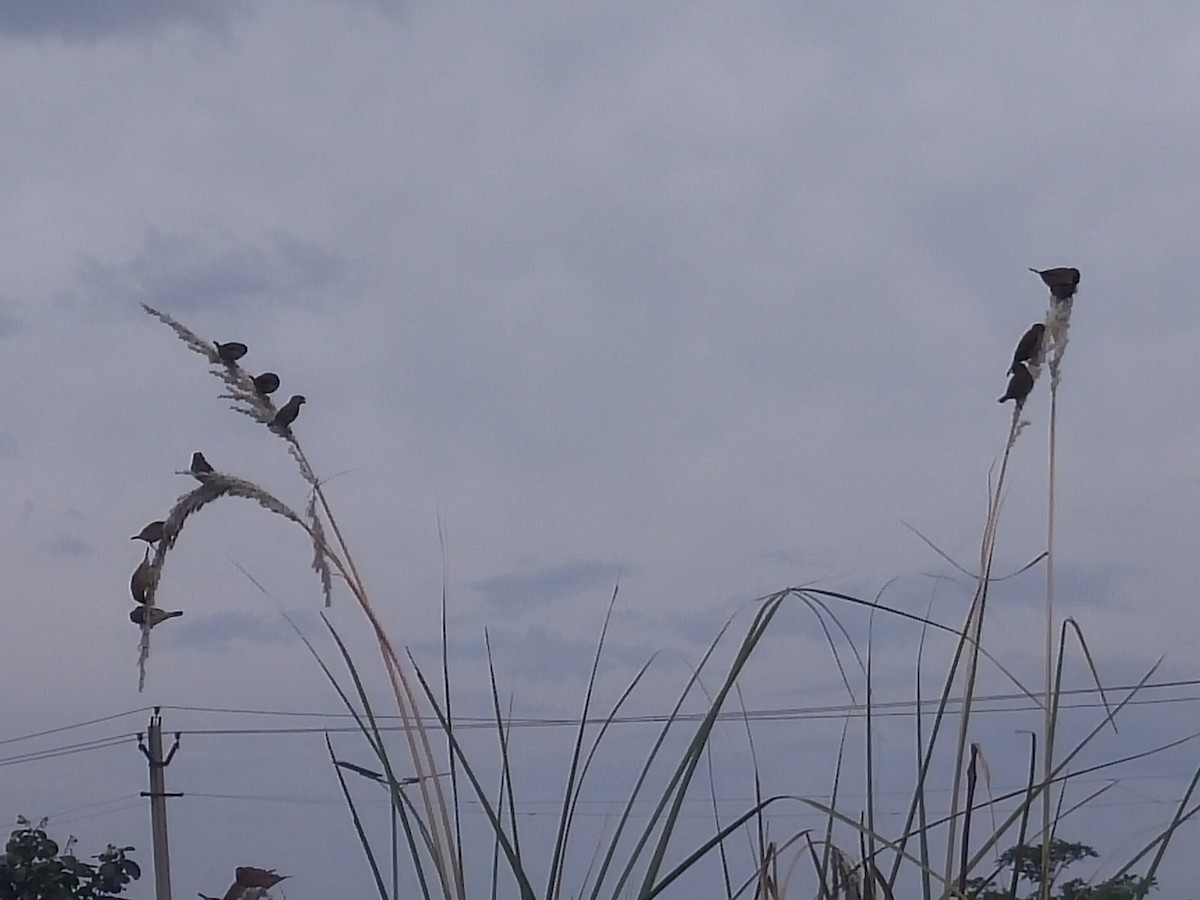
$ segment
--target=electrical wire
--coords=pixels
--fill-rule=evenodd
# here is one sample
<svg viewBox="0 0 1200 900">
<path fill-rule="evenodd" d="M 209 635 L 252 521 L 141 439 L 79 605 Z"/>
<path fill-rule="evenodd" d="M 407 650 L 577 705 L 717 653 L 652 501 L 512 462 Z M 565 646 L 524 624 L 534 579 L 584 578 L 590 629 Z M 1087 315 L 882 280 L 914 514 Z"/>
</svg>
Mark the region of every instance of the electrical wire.
<svg viewBox="0 0 1200 900">
<path fill-rule="evenodd" d="M 865 709 L 852 703 L 772 708 L 720 713 L 721 720 L 786 721 L 864 716 Z M 350 712 L 293 711 L 273 709 L 176 705 L 161 705 L 158 709 L 184 712 L 271 717 L 341 719 L 354 717 Z M 154 707 L 146 706 L 0 740 L 2 746 L 108 722 L 128 716 L 152 711 Z M 197 734 L 322 733 L 326 731 L 358 731 L 357 727 L 342 729 L 321 727 L 305 729 L 192 729 L 181 733 Z M 1106 687 L 1108 693 L 1157 690 L 1200 686 L 1200 678 Z M 569 718 L 523 717 L 505 724 L 514 727 L 578 727 L 578 720 Z M 872 715 L 910 715 L 918 706 L 915 700 L 872 702 Z M 1128 705 L 1157 705 L 1200 701 L 1200 694 L 1177 697 L 1133 699 Z M 670 717 L 665 715 L 632 715 L 613 718 L 613 724 L 665 723 Z M 464 728 L 495 727 L 494 717 L 454 717 L 453 725 Z M 1009 692 L 975 697 L 977 703 L 995 703 L 1027 700 L 1027 695 Z M 1078 697 L 1100 694 L 1098 687 L 1062 690 L 1061 697 Z M 1042 708 L 1034 705 L 1022 705 L 979 710 L 983 712 L 1019 712 Z M 673 720 L 682 722 L 703 720 L 707 713 L 678 713 Z M 1102 704 L 1074 703 L 1062 708 L 1096 708 Z M 921 701 L 920 707 L 936 708 L 937 697 Z M 398 719 L 398 715 L 375 713 L 376 720 Z M 592 717 L 585 724 L 603 724 L 606 720 Z M 436 719 L 427 719 L 427 724 L 436 725 Z M 947 706 L 955 705 L 952 698 Z"/>
<path fill-rule="evenodd" d="M 817 706 L 785 707 L 721 713 L 719 719 L 791 721 L 795 719 L 841 717 L 847 715 L 866 715 L 862 705 L 846 704 L 830 704 Z M 302 718 L 353 718 L 354 714 L 347 712 L 294 711 L 232 707 L 178 706 L 165 706 L 161 709 L 184 712 Z M 1108 693 L 1121 693 L 1133 690 L 1143 691 L 1200 686 L 1200 679 L 1182 679 L 1170 681 L 1111 686 L 1103 690 Z M 555 727 L 578 726 L 578 719 L 525 717 L 511 720 L 513 727 Z M 872 702 L 872 714 L 910 714 L 919 704 L 914 700 Z M 1027 695 L 1015 692 L 976 696 L 975 703 L 993 703 L 1028 700 Z M 1200 701 L 1200 694 L 1182 697 L 1134 699 L 1128 706 Z M 617 716 L 612 723 L 663 723 L 671 717 L 664 715 Z M 465 727 L 494 727 L 494 719 L 489 717 L 454 717 L 453 725 Z M 1098 695 L 1101 689 L 1090 687 L 1060 691 L 1061 698 Z M 1008 712 L 1042 709 L 1040 705 L 1026 704 L 985 711 Z M 706 717 L 706 712 L 676 714 L 674 721 L 699 721 Z M 936 708 L 939 698 L 921 700 L 920 707 Z M 394 714 L 375 713 L 374 718 L 380 720 L 401 718 Z M 1093 708 L 1102 704 L 1070 704 L 1062 708 Z M 594 718 L 586 720 L 588 724 L 602 724 L 607 720 Z M 436 724 L 437 718 L 428 717 L 428 724 Z M 948 706 L 956 705 L 955 698 L 950 698 Z M 191 733 L 214 733 L 201 729 Z M 320 728 L 315 731 L 337 730 Z"/>
<path fill-rule="evenodd" d="M 864 718 L 867 714 L 865 708 L 845 706 L 721 712 L 716 721 L 786 722 Z M 285 735 L 358 733 L 362 730 L 356 725 L 332 725 L 328 726 L 308 726 L 200 728 L 172 729 L 182 734 L 200 736 L 253 734 L 258 735 Z M 700 712 L 654 715 L 618 716 L 611 719 L 589 718 L 584 724 L 599 725 L 664 724 L 668 722 L 696 722 L 705 719 L 708 713 Z M 505 722 L 505 729 L 533 728 L 578 727 L 579 719 L 515 718 Z M 495 721 L 490 719 L 457 717 L 452 720 L 455 729 L 467 730 L 496 728 Z M 1127 701 L 1126 707 L 1159 705 L 1172 703 L 1200 701 L 1200 696 L 1170 698 L 1151 698 Z M 1041 710 L 1040 703 L 976 709 L 976 714 L 1014 713 Z M 872 718 L 906 717 L 912 715 L 912 709 L 875 709 L 873 703 Z M 1097 701 L 1061 704 L 1059 710 L 1105 709 L 1104 703 Z M 404 732 L 405 726 L 397 725 L 378 725 L 380 732 Z M 932 710 L 921 714 L 933 714 Z"/>
<path fill-rule="evenodd" d="M 122 712 L 78 722 L 62 726 L 5 739 L 0 739 L 0 746 L 60 733 L 97 724 L 108 722 L 131 715 L 150 711 L 153 707 L 142 707 Z"/>
<path fill-rule="evenodd" d="M 136 737 L 136 733 L 127 733 L 58 747 L 35 751 L 8 757 L 0 758 L 0 768 L 29 762 L 33 762 L 113 747 L 125 743 L 130 739 Z"/>
</svg>

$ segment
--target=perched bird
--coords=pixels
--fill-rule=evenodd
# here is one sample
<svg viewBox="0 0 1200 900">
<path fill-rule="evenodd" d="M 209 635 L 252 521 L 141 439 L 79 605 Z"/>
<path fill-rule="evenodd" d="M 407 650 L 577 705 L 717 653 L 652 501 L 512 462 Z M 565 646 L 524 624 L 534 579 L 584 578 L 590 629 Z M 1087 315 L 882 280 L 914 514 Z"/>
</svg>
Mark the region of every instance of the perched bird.
<svg viewBox="0 0 1200 900">
<path fill-rule="evenodd" d="M 274 869 L 265 869 L 249 866 L 235 868 L 235 882 L 238 887 L 245 888 L 254 888 L 269 889 L 290 876 L 277 874 Z"/>
<path fill-rule="evenodd" d="M 1049 289 L 1056 300 L 1064 301 L 1070 299 L 1075 293 L 1080 281 L 1080 273 L 1078 269 L 1070 267 L 1061 267 L 1044 270 L 1038 270 L 1031 267 L 1030 271 L 1038 274 Z"/>
<path fill-rule="evenodd" d="M 269 371 L 257 376 L 252 379 L 256 392 L 262 395 L 267 395 L 272 393 L 278 389 L 280 385 L 280 377 L 275 373 Z"/>
<path fill-rule="evenodd" d="M 303 395 L 293 395 L 285 405 L 280 407 L 270 424 L 272 428 L 287 430 L 299 415 L 301 405 L 307 401 Z"/>
<path fill-rule="evenodd" d="M 147 547 L 143 560 L 135 570 L 131 577 L 130 584 L 131 594 L 136 603 L 146 604 L 146 594 L 150 586 L 152 575 L 152 569 L 149 559 L 149 548 Z"/>
<path fill-rule="evenodd" d="M 289 876 L 276 875 L 275 870 L 267 870 L 254 867 L 238 867 L 235 871 L 235 881 L 226 892 L 222 898 L 209 897 L 203 894 L 197 894 L 203 900 L 239 900 L 246 897 L 261 897 L 263 891 L 268 890 Z"/>
<path fill-rule="evenodd" d="M 1045 331 L 1045 325 L 1041 323 L 1035 323 L 1025 333 L 1018 342 L 1008 374 L 1014 374 L 1017 364 L 1026 362 L 1035 359 L 1040 351 Z"/>
<path fill-rule="evenodd" d="M 169 618 L 182 616 L 184 611 L 168 611 L 155 606 L 140 605 L 131 610 L 129 617 L 130 621 L 140 626 L 144 624 L 149 616 L 149 627 L 154 627 Z"/>
<path fill-rule="evenodd" d="M 233 364 L 248 353 L 248 349 L 245 344 L 238 342 L 221 343 L 214 341 L 219 358 L 226 364 Z"/>
<path fill-rule="evenodd" d="M 194 475 L 210 474 L 214 472 L 213 468 L 208 462 L 202 452 L 194 452 L 192 456 L 190 467 L 190 472 Z"/>
<path fill-rule="evenodd" d="M 1010 399 L 1015 400 L 1018 408 L 1022 405 L 1034 386 L 1034 381 L 1033 377 L 1024 363 L 1014 363 L 1013 370 L 1006 392 L 997 402 L 1003 403 Z"/>
<path fill-rule="evenodd" d="M 155 520 L 146 525 L 138 534 L 131 537 L 131 540 L 142 540 L 149 544 L 156 543 L 162 539 L 165 523 L 163 520 Z"/>
</svg>

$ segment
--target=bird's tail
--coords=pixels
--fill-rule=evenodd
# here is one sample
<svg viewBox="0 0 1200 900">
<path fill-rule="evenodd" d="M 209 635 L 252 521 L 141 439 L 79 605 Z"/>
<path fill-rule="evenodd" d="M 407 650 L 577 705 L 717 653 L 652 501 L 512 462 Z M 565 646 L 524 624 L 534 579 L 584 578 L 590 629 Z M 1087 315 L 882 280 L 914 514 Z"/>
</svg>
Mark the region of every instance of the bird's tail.
<svg viewBox="0 0 1200 900">
<path fill-rule="evenodd" d="M 163 619 L 168 619 L 174 617 L 180 617 L 184 614 L 182 610 L 175 611 L 171 611 L 167 612 L 163 615 Z"/>
<path fill-rule="evenodd" d="M 1036 269 L 1032 267 L 1029 267 L 1029 271 L 1030 271 L 1036 274 L 1041 274 L 1041 271 Z"/>
</svg>

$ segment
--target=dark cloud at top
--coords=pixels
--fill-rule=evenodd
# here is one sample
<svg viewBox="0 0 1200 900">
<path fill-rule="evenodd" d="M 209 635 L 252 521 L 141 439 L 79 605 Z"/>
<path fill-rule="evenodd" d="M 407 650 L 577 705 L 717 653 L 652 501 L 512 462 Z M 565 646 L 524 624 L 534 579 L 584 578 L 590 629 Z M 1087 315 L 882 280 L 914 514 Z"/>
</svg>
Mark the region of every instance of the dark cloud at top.
<svg viewBox="0 0 1200 900">
<path fill-rule="evenodd" d="M 616 583 L 622 569 L 613 563 L 600 560 L 590 560 L 562 564 L 533 570 L 528 572 L 499 575 L 476 582 L 472 587 L 481 594 L 487 603 L 514 609 L 524 607 L 541 606 L 572 597 L 585 590 L 607 587 L 611 589 Z"/>
<path fill-rule="evenodd" d="M 183 24 L 218 29 L 227 29 L 236 6 L 229 0 L 104 0 L 100 2 L 70 0 L 6 0 L 0 7 L 0 34 L 29 39 L 57 38 L 68 41 L 91 42 L 115 36 L 148 34 L 170 25 Z"/>
</svg>

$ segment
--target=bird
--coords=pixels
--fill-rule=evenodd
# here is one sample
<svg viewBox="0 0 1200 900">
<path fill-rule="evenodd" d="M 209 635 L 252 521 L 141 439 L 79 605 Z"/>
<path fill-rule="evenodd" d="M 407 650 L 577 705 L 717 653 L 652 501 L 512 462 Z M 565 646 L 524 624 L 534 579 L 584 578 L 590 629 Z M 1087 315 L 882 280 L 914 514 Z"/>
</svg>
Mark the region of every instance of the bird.
<svg viewBox="0 0 1200 900">
<path fill-rule="evenodd" d="M 270 427 L 287 430 L 299 414 L 301 405 L 307 401 L 303 395 L 293 395 L 285 405 L 280 408 L 270 423 Z"/>
<path fill-rule="evenodd" d="M 146 604 L 146 594 L 150 586 L 152 575 L 152 567 L 149 561 L 149 548 L 147 547 L 142 561 L 131 576 L 130 584 L 131 594 L 136 603 Z"/>
<path fill-rule="evenodd" d="M 218 355 L 222 362 L 233 365 L 249 351 L 245 344 L 238 342 L 234 342 L 222 343 L 214 341 Z"/>
<path fill-rule="evenodd" d="M 274 869 L 264 869 L 251 866 L 244 866 L 235 868 L 235 884 L 242 888 L 254 888 L 269 889 L 290 876 L 277 874 Z"/>
<path fill-rule="evenodd" d="M 192 474 L 197 476 L 205 474 L 210 474 L 215 471 L 205 458 L 202 452 L 193 452 L 189 470 Z"/>
<path fill-rule="evenodd" d="M 1020 407 L 1031 391 L 1034 385 L 1033 377 L 1024 363 L 1014 363 L 1013 370 L 1006 392 L 997 402 L 1003 403 L 1011 399 L 1016 401 L 1016 407 Z"/>
<path fill-rule="evenodd" d="M 1008 370 L 1008 374 L 1014 374 L 1016 365 L 1035 359 L 1040 351 L 1045 331 L 1045 325 L 1041 323 L 1035 323 L 1028 329 L 1020 339 L 1013 356 L 1012 364 Z"/>
<path fill-rule="evenodd" d="M 140 605 L 131 610 L 129 617 L 130 621 L 140 626 L 146 623 L 147 617 L 151 628 L 170 618 L 183 616 L 183 611 L 168 611 L 155 606 Z"/>
<path fill-rule="evenodd" d="M 131 540 L 143 540 L 148 544 L 152 544 L 156 543 L 162 539 L 165 523 L 163 520 L 155 520 L 146 525 L 138 534 L 131 537 Z"/>
<path fill-rule="evenodd" d="M 1080 281 L 1080 273 L 1078 269 L 1070 267 L 1060 267 L 1044 270 L 1040 270 L 1030 267 L 1030 271 L 1038 274 L 1049 289 L 1056 300 L 1064 301 L 1070 299 L 1075 293 Z"/>
<path fill-rule="evenodd" d="M 256 392 L 262 395 L 267 395 L 272 393 L 278 389 L 280 385 L 280 378 L 276 373 L 270 372 L 266 372 L 252 378 Z"/>
</svg>

